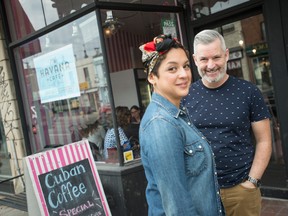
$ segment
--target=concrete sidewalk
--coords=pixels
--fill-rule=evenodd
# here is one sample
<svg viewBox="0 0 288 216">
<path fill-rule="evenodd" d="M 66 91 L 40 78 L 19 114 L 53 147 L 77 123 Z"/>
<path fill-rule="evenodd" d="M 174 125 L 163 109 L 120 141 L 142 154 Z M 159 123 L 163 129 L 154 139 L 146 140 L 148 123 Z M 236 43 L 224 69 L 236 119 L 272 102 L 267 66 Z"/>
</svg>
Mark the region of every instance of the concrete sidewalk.
<svg viewBox="0 0 288 216">
<path fill-rule="evenodd" d="M 288 214 L 288 200 L 271 198 L 263 197 L 262 200 L 262 211 L 261 216 L 287 216 Z M 0 216 L 27 216 L 29 215 L 28 212 L 19 210 L 14 208 L 2 205 L 0 205 Z M 0 195 L 0 199 L 6 198 L 5 197 Z M 119 212 L 119 216 L 121 215 Z M 31 215 L 29 216 L 33 216 L 35 215 Z"/>
<path fill-rule="evenodd" d="M 272 198 L 262 197 L 262 207 L 261 216 L 287 216 L 288 214 L 288 200 L 286 199 L 278 199 Z"/>
<path fill-rule="evenodd" d="M 14 209 L 10 207 L 4 206 L 0 206 L 0 216 L 27 216 L 29 215 L 28 212 L 19 210 L 18 209 Z"/>
<path fill-rule="evenodd" d="M 0 216 L 28 216 L 28 212 L 23 210 L 23 202 L 26 203 L 26 208 L 24 208 L 26 211 L 27 207 L 26 198 L 25 194 L 24 194 L 20 196 L 15 196 L 17 195 L 13 196 L 18 199 L 12 200 L 14 199 L 10 199 L 11 195 L 2 195 L 1 193 L 0 198 Z M 22 208 L 14 208 L 11 206 L 14 206 L 13 204 L 19 204 L 20 201 L 21 203 Z M 8 205 L 5 205 L 6 204 Z M 16 206 L 18 205 L 15 205 Z"/>
</svg>

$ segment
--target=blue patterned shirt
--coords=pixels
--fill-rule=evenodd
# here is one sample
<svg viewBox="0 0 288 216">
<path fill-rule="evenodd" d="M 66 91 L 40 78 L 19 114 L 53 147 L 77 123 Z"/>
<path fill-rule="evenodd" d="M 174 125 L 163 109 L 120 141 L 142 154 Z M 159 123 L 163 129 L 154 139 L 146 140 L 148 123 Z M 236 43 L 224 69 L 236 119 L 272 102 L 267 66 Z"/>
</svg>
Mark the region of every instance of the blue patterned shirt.
<svg viewBox="0 0 288 216">
<path fill-rule="evenodd" d="M 103 153 L 105 158 L 107 159 L 108 157 L 108 153 L 107 149 L 110 148 L 115 148 L 117 147 L 116 138 L 114 130 L 114 128 L 110 128 L 107 132 L 105 136 L 104 143 L 104 151 Z M 118 130 L 120 138 L 120 142 L 121 146 L 122 146 L 129 141 L 122 128 L 120 127 L 118 127 Z"/>
<path fill-rule="evenodd" d="M 251 122 L 259 121 L 270 117 L 269 111 L 266 105 L 261 92 L 256 85 L 244 80 L 229 76 L 229 78 L 220 88 L 210 89 L 203 85 L 202 80 L 199 80 L 192 84 L 189 94 L 183 99 L 182 103 L 188 110 L 189 116 L 196 127 L 201 131 L 211 144 L 215 156 L 219 184 L 221 188 L 231 187 L 240 183 L 249 173 L 253 160 L 255 149 L 251 134 Z"/>
</svg>

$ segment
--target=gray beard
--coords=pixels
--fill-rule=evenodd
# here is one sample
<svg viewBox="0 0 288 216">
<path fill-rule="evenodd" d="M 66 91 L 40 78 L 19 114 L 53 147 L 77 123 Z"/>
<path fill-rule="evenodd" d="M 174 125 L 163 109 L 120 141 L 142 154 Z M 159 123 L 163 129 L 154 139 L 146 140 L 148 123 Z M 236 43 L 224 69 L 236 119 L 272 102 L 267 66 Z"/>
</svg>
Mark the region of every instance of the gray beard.
<svg viewBox="0 0 288 216">
<path fill-rule="evenodd" d="M 201 77 L 202 78 L 206 80 L 207 82 L 211 83 L 215 83 L 220 81 L 221 80 L 222 80 L 226 73 L 227 68 L 227 64 L 225 64 L 224 68 L 216 78 L 212 80 L 205 75 L 203 76 L 202 70 L 201 72 L 198 68 L 198 72 Z"/>
</svg>

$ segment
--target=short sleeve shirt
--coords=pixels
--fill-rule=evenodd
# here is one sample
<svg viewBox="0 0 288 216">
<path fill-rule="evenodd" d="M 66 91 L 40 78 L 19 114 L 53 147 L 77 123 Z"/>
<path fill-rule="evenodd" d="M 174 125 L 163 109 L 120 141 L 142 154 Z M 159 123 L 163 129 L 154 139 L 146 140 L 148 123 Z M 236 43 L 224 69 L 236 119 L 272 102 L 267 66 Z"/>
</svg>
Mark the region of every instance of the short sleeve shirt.
<svg viewBox="0 0 288 216">
<path fill-rule="evenodd" d="M 112 128 L 107 131 L 104 141 L 104 157 L 107 158 L 108 156 L 107 149 L 112 148 L 113 148 L 117 147 L 116 138 L 114 128 Z M 120 127 L 118 127 L 118 129 L 120 140 L 120 144 L 123 145 L 127 142 L 129 141 L 127 137 L 124 132 L 124 130 Z"/>
<path fill-rule="evenodd" d="M 248 174 L 250 170 L 254 156 L 255 150 L 251 134 L 251 123 L 271 117 L 261 92 L 256 85 L 244 80 L 229 76 L 229 79 L 223 85 L 218 88 L 212 89 L 206 88 L 200 80 L 192 84 L 189 94 L 183 99 L 182 103 L 188 110 L 189 116 L 196 127 L 200 130 L 210 143 L 215 156 L 219 186 L 223 188 L 230 187 L 240 183 Z"/>
</svg>

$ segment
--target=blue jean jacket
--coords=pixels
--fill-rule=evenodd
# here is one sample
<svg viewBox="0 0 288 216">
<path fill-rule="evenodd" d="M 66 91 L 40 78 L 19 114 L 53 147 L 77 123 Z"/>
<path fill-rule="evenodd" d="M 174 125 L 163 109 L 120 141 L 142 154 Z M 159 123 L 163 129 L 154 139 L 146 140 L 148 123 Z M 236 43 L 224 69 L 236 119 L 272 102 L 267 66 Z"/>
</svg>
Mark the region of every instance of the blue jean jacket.
<svg viewBox="0 0 288 216">
<path fill-rule="evenodd" d="M 147 108 L 141 121 L 140 132 L 141 157 L 148 183 L 146 190 L 146 197 L 149 208 L 149 216 L 169 215 L 186 216 L 219 216 L 225 215 L 221 201 L 218 186 L 214 158 L 211 147 L 202 135 L 189 120 L 184 110 L 179 109 L 163 97 L 155 93 L 153 93 L 151 102 Z"/>
</svg>

